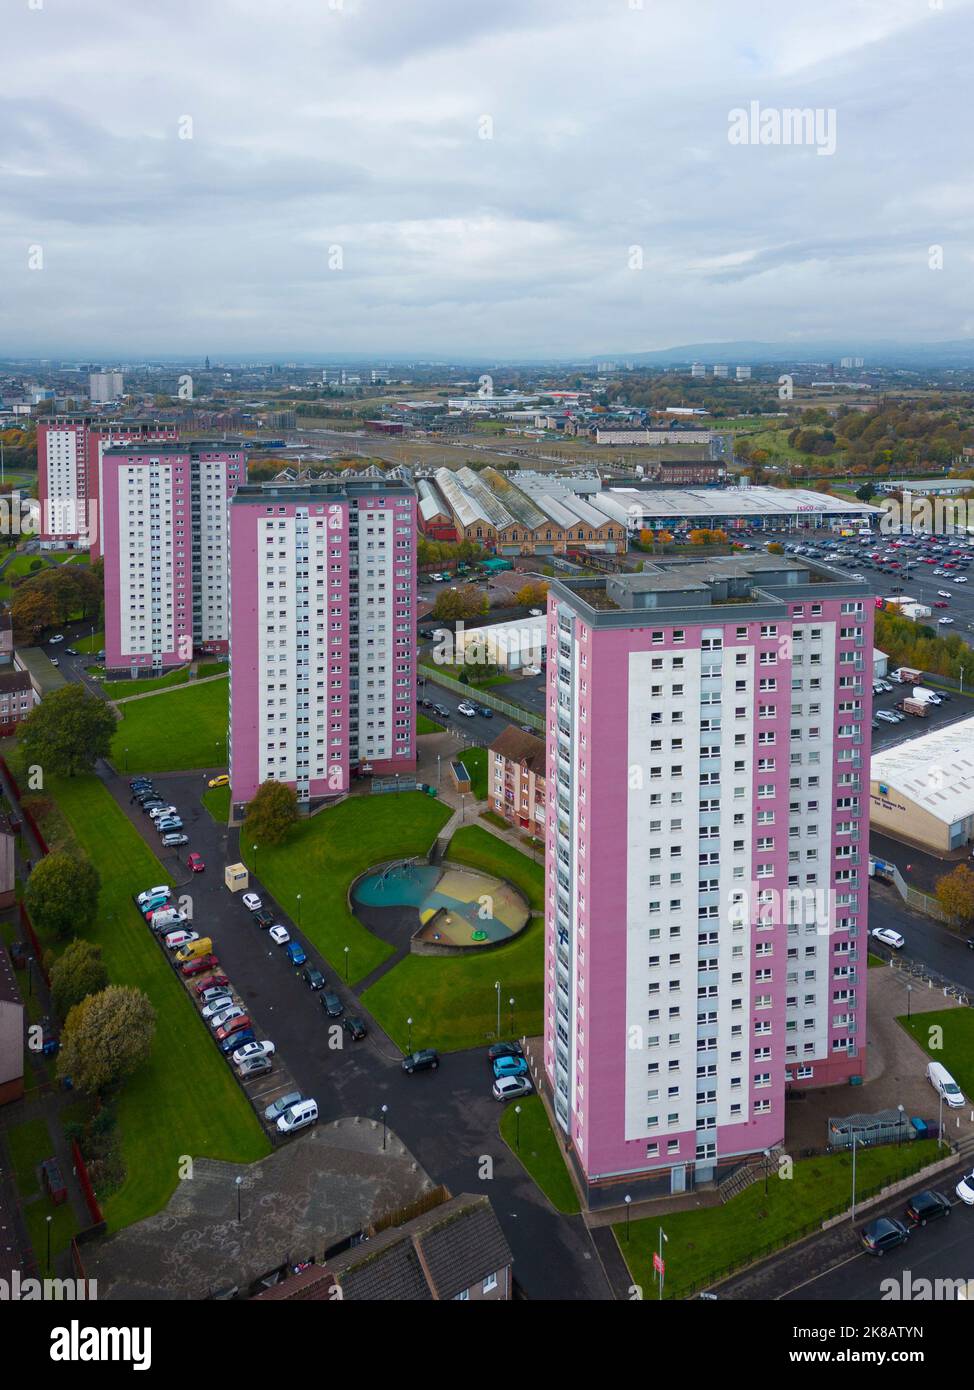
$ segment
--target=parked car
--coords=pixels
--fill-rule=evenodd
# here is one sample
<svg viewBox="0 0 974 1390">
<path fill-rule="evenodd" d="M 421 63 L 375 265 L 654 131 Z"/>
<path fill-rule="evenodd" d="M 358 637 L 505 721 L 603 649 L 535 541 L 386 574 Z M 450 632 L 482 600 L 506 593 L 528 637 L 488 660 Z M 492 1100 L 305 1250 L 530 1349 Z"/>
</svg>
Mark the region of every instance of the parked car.
<svg viewBox="0 0 974 1390">
<path fill-rule="evenodd" d="M 170 813 L 163 799 L 153 794 L 145 799 L 140 798 L 138 803 L 144 814 L 146 814 L 152 817 L 154 812 L 160 811 L 165 808 L 168 814 Z"/>
<path fill-rule="evenodd" d="M 178 808 L 172 804 L 160 803 L 162 804 L 144 806 L 143 810 L 152 820 L 156 820 L 162 817 L 178 814 Z"/>
<path fill-rule="evenodd" d="M 495 1099 L 503 1101 L 528 1095 L 532 1092 L 532 1084 L 526 1076 L 506 1076 L 494 1080 L 492 1091 Z"/>
<path fill-rule="evenodd" d="M 974 1169 L 964 1175 L 955 1187 L 955 1192 L 959 1199 L 967 1205 L 974 1206 Z"/>
<path fill-rule="evenodd" d="M 169 908 L 170 902 L 168 897 L 157 897 L 148 900 L 141 908 L 143 917 L 150 922 L 155 912 Z"/>
<path fill-rule="evenodd" d="M 229 996 L 229 983 L 224 976 L 224 984 L 212 984 L 204 982 L 196 986 L 196 993 L 201 1004 L 208 1005 L 213 1004 L 216 1000 Z"/>
<path fill-rule="evenodd" d="M 402 1061 L 402 1070 L 411 1075 L 417 1071 L 438 1069 L 440 1059 L 438 1053 L 433 1049 L 423 1049 L 407 1054 Z"/>
<path fill-rule="evenodd" d="M 881 1256 L 889 1249 L 893 1248 L 909 1239 L 909 1228 L 895 1218 L 880 1217 L 864 1227 L 860 1233 L 860 1241 L 866 1251 L 872 1255 Z"/>
<path fill-rule="evenodd" d="M 219 964 L 218 958 L 213 953 L 195 958 L 182 964 L 180 971 L 183 976 L 190 977 L 206 972 Z"/>
<path fill-rule="evenodd" d="M 197 982 L 194 987 L 197 995 L 201 997 L 209 989 L 213 989 L 229 986 L 229 979 L 223 972 L 215 971 L 205 978 Z"/>
<path fill-rule="evenodd" d="M 232 1057 L 233 1061 L 238 1064 L 250 1058 L 272 1056 L 276 1050 L 275 1045 L 272 1041 L 267 1040 L 259 1042 L 255 1041 L 247 1043 L 233 1052 Z"/>
<path fill-rule="evenodd" d="M 271 1103 L 265 1108 L 264 1115 L 265 1119 L 275 1123 L 279 1116 L 292 1106 L 298 1104 L 303 1098 L 300 1091 L 290 1091 Z"/>
<path fill-rule="evenodd" d="M 287 942 L 286 951 L 286 955 L 290 964 L 296 966 L 303 965 L 307 959 L 306 953 L 302 945 L 294 940 Z"/>
<path fill-rule="evenodd" d="M 240 1063 L 236 1063 L 238 1072 L 242 1080 L 247 1080 L 267 1074 L 273 1070 L 273 1064 L 271 1058 L 266 1056 L 252 1056 Z"/>
<path fill-rule="evenodd" d="M 242 1006 L 232 1004 L 216 1013 L 208 1019 L 210 1026 L 216 1029 L 231 1021 L 233 1017 L 244 1016 L 244 1010 Z"/>
<path fill-rule="evenodd" d="M 156 829 L 160 836 L 170 832 L 182 831 L 183 825 L 181 818 L 174 816 L 169 816 L 161 820 L 155 822 Z"/>
<path fill-rule="evenodd" d="M 222 1025 L 216 1031 L 217 1042 L 222 1042 L 245 1029 L 249 1030 L 253 1027 L 250 1018 L 245 1013 L 232 1018 Z"/>
<path fill-rule="evenodd" d="M 162 939 L 167 949 L 173 952 L 194 941 L 199 939 L 199 933 L 182 928 L 168 932 Z"/>
<path fill-rule="evenodd" d="M 269 937 L 278 945 L 284 945 L 288 943 L 290 939 L 290 935 L 287 929 L 282 925 L 274 925 L 269 928 Z"/>
<path fill-rule="evenodd" d="M 202 1017 L 208 1021 L 213 1020 L 217 1014 L 226 1012 L 234 1007 L 233 996 L 223 990 L 205 1004 L 201 1011 Z"/>
<path fill-rule="evenodd" d="M 899 950 L 903 948 L 905 944 L 905 938 L 893 929 L 885 927 L 873 928 L 870 934 L 874 939 L 878 940 L 894 949 Z"/>
<path fill-rule="evenodd" d="M 509 1056 L 523 1056 L 523 1049 L 520 1043 L 516 1041 L 510 1042 L 502 1042 L 492 1045 L 488 1048 L 487 1055 L 488 1061 L 492 1063 L 500 1057 Z"/>
<path fill-rule="evenodd" d="M 277 1118 L 276 1127 L 280 1133 L 291 1133 L 316 1123 L 318 1118 L 318 1108 L 316 1102 L 312 1099 L 305 1099 L 291 1105 Z"/>
<path fill-rule="evenodd" d="M 229 779 L 228 775 L 218 775 L 208 781 L 208 788 L 212 789 L 229 785 Z"/>
<path fill-rule="evenodd" d="M 907 1205 L 905 1213 L 908 1222 L 914 1225 L 925 1226 L 929 1221 L 950 1215 L 951 1207 L 949 1199 L 939 1191 L 927 1189 L 915 1195 Z"/>
<path fill-rule="evenodd" d="M 139 907 L 143 908 L 148 904 L 150 899 L 155 898 L 167 899 L 172 896 L 172 889 L 166 885 L 162 885 L 154 887 L 139 894 L 136 900 Z"/>
<path fill-rule="evenodd" d="M 473 704 L 467 701 L 461 701 L 456 709 L 458 713 L 466 717 L 474 717 L 476 714 L 476 709 Z"/>
<path fill-rule="evenodd" d="M 343 1019 L 342 1026 L 344 1031 L 348 1033 L 350 1037 L 354 1042 L 362 1039 L 367 1035 L 367 1029 L 364 1020 L 358 1016 L 347 1016 Z"/>
<path fill-rule="evenodd" d="M 170 848 L 181 847 L 189 842 L 189 837 L 183 833 L 179 832 L 170 832 L 163 836 L 161 843 L 163 847 Z"/>
<path fill-rule="evenodd" d="M 254 912 L 260 911 L 262 904 L 259 895 L 253 892 L 248 892 L 243 894 L 242 900 L 243 904 L 249 911 Z"/>
<path fill-rule="evenodd" d="M 321 995 L 321 1003 L 328 1017 L 333 1018 L 338 1018 L 344 1013 L 344 1007 L 338 995 L 332 992 L 326 992 Z"/>
<path fill-rule="evenodd" d="M 327 982 L 323 974 L 319 969 L 312 965 L 307 965 L 302 972 L 302 977 L 305 982 L 311 989 L 316 991 L 324 988 Z"/>
<path fill-rule="evenodd" d="M 520 1076 L 528 1073 L 528 1062 L 523 1056 L 508 1055 L 497 1058 L 492 1064 L 493 1073 L 496 1079 L 506 1076 Z"/>
<path fill-rule="evenodd" d="M 263 908 L 254 913 L 253 921 L 262 930 L 267 930 L 274 925 L 274 916 Z"/>
<path fill-rule="evenodd" d="M 197 852 L 191 852 L 187 859 L 187 865 L 193 873 L 199 873 L 205 871 L 205 864 L 201 855 Z"/>
<path fill-rule="evenodd" d="M 228 1056 L 235 1050 L 246 1043 L 255 1040 L 255 1035 L 251 1027 L 238 1032 L 234 1033 L 218 1041 L 219 1049 L 224 1056 Z"/>
<path fill-rule="evenodd" d="M 490 707 L 482 706 L 476 706 L 477 714 L 483 718 L 488 719 L 493 718 L 493 711 Z"/>
</svg>

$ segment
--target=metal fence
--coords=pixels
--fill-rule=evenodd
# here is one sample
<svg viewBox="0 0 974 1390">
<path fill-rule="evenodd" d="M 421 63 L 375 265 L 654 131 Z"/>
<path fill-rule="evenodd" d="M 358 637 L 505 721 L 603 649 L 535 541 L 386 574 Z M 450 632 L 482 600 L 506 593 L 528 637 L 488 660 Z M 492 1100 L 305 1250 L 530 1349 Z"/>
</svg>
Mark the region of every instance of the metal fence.
<svg viewBox="0 0 974 1390">
<path fill-rule="evenodd" d="M 433 682 L 455 692 L 476 703 L 490 708 L 516 721 L 520 724 L 529 725 L 539 733 L 545 733 L 545 718 L 528 710 L 521 706 L 502 699 L 488 690 L 481 689 L 461 682 L 432 667 L 422 664 L 419 669 L 420 675 Z"/>
<path fill-rule="evenodd" d="M 871 855 L 871 860 L 881 879 L 890 881 L 907 904 L 935 920 L 950 924 L 950 918 L 935 897 L 911 886 L 905 880 L 895 864 Z"/>
</svg>

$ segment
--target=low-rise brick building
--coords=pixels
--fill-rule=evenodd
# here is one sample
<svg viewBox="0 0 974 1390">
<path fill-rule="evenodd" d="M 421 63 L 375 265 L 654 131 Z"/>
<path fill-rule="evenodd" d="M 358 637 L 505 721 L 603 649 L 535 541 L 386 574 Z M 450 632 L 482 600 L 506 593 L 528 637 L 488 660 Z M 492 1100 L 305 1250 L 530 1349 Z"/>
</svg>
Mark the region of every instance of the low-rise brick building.
<svg viewBox="0 0 974 1390">
<path fill-rule="evenodd" d="M 546 751 L 545 740 L 509 724 L 489 747 L 488 797 L 491 810 L 516 826 L 538 836 L 544 836 Z"/>
</svg>

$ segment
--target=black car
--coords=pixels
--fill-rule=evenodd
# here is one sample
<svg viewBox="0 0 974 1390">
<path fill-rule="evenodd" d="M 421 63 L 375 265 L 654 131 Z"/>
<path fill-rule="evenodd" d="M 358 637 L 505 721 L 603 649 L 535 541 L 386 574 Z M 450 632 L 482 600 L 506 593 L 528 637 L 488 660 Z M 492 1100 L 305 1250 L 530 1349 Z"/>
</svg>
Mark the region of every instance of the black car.
<svg viewBox="0 0 974 1390">
<path fill-rule="evenodd" d="M 916 1194 L 907 1205 L 905 1213 L 908 1222 L 914 1225 L 926 1226 L 926 1222 L 950 1215 L 951 1204 L 945 1195 L 937 1191 L 928 1189 Z"/>
<path fill-rule="evenodd" d="M 344 1013 L 344 1007 L 338 995 L 331 992 L 326 992 L 321 997 L 321 1003 L 328 1017 L 333 1018 L 338 1018 Z"/>
<path fill-rule="evenodd" d="M 302 977 L 305 982 L 311 989 L 316 991 L 324 988 L 327 982 L 322 972 L 314 966 L 307 965 L 302 972 Z"/>
<path fill-rule="evenodd" d="M 476 706 L 477 714 L 482 717 L 488 719 L 493 718 L 493 711 L 491 708 L 484 706 Z"/>
<path fill-rule="evenodd" d="M 272 914 L 262 909 L 254 913 L 253 918 L 256 925 L 262 930 L 266 930 L 274 925 L 274 918 Z"/>
<path fill-rule="evenodd" d="M 221 1052 L 226 1056 L 248 1043 L 256 1040 L 253 1030 L 244 1029 L 225 1038 L 217 1043 Z"/>
<path fill-rule="evenodd" d="M 516 1042 L 502 1042 L 493 1045 L 488 1049 L 487 1056 L 489 1063 L 493 1063 L 498 1058 L 506 1056 L 523 1056 L 523 1050 L 520 1044 Z"/>
<path fill-rule="evenodd" d="M 436 1070 L 439 1065 L 439 1054 L 433 1049 L 423 1049 L 404 1056 L 402 1063 L 402 1069 L 410 1075 L 415 1071 Z"/>
<path fill-rule="evenodd" d="M 343 1020 L 342 1027 L 350 1036 L 353 1041 L 357 1041 L 363 1039 L 367 1033 L 366 1025 L 363 1019 L 357 1016 L 346 1016 Z"/>
<path fill-rule="evenodd" d="M 152 785 L 151 779 L 144 777 L 137 777 L 129 781 L 130 790 L 134 791 L 138 789 L 147 787 Z"/>
<path fill-rule="evenodd" d="M 880 1257 L 887 1251 L 905 1242 L 909 1237 L 910 1232 L 906 1225 L 895 1218 L 881 1217 L 865 1226 L 860 1233 L 860 1240 L 866 1252 Z"/>
</svg>

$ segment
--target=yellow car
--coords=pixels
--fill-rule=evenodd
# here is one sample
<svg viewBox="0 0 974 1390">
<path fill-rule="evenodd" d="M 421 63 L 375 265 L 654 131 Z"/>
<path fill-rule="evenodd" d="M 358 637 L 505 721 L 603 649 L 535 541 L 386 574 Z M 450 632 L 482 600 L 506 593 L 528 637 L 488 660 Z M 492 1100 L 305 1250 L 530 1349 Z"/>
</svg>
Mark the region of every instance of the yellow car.
<svg viewBox="0 0 974 1390">
<path fill-rule="evenodd" d="M 212 789 L 229 785 L 229 777 L 226 775 L 220 775 L 214 778 L 213 778 L 208 781 L 208 787 Z"/>
</svg>

